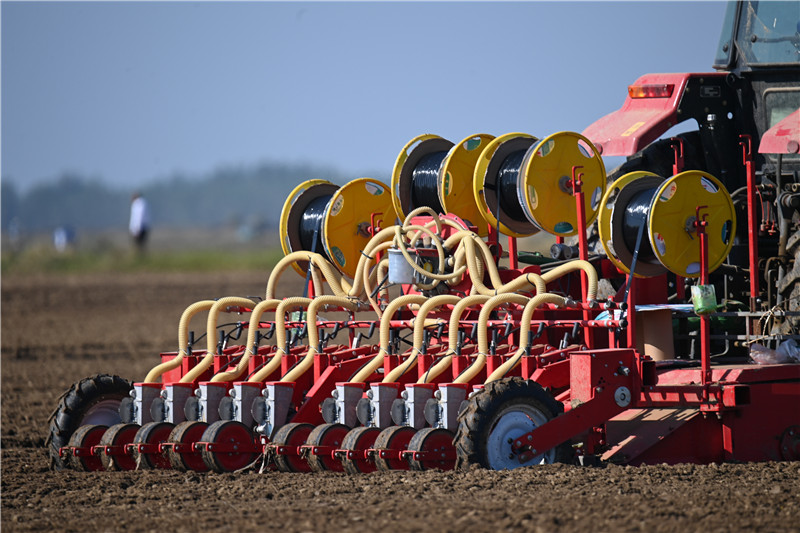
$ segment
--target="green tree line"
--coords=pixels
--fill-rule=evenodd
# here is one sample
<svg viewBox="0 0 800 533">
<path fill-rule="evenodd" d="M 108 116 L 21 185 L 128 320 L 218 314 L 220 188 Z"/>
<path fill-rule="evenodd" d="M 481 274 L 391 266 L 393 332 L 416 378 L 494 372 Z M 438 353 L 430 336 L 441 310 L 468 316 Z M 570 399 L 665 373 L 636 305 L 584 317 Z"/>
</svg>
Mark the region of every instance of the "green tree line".
<svg viewBox="0 0 800 533">
<path fill-rule="evenodd" d="M 50 231 L 59 226 L 67 226 L 79 231 L 127 227 L 131 194 L 135 191 L 141 192 L 149 201 L 154 226 L 181 228 L 212 228 L 224 225 L 256 222 L 267 227 L 277 227 L 282 205 L 294 187 L 309 179 L 325 179 L 341 184 L 349 180 L 332 170 L 308 165 L 288 165 L 277 163 L 264 163 L 259 165 L 221 168 L 202 176 L 173 175 L 165 179 L 150 182 L 138 188 L 123 189 L 111 187 L 99 180 L 73 174 L 64 174 L 54 182 L 38 185 L 22 194 L 12 179 L 2 179 L 2 226 L 4 233 L 11 227 L 30 233 Z"/>
</svg>

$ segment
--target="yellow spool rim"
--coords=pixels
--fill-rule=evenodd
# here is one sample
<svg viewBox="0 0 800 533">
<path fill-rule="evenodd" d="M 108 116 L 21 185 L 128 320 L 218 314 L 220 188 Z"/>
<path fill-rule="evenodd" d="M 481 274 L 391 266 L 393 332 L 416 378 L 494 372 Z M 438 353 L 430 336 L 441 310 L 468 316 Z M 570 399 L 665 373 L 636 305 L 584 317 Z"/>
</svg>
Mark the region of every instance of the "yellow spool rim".
<svg viewBox="0 0 800 533">
<path fill-rule="evenodd" d="M 310 202 L 322 196 L 334 194 L 339 187 L 330 181 L 319 179 L 312 179 L 304 182 L 295 187 L 287 198 L 282 208 L 279 226 L 279 232 L 281 245 L 284 255 L 288 255 L 293 252 L 303 251 L 299 236 L 299 221 Z M 292 263 L 292 267 L 300 276 L 305 277 L 308 267 L 308 261 Z M 316 252 L 322 254 L 323 249 Z"/>
<path fill-rule="evenodd" d="M 598 228 L 599 238 L 609 260 L 622 271 L 629 274 L 630 268 L 623 260 L 632 262 L 632 251 L 627 249 L 621 235 L 621 224 L 616 222 L 620 220 L 622 213 L 614 211 L 618 203 L 620 196 L 629 197 L 634 194 L 628 194 L 632 185 L 643 185 L 643 187 L 653 187 L 663 182 L 664 178 L 648 171 L 636 171 L 624 175 L 617 179 L 607 188 L 598 208 Z M 662 268 L 656 273 L 650 273 L 652 265 L 639 262 L 634 277 L 641 278 L 664 272 Z M 615 247 L 614 241 L 618 243 Z M 624 205 L 619 206 L 624 209 Z"/>
<path fill-rule="evenodd" d="M 359 178 L 346 184 L 334 193 L 325 210 L 322 228 L 322 240 L 325 250 L 333 265 L 348 277 L 353 278 L 363 249 L 372 237 L 365 229 L 371 224 L 371 214 L 381 212 L 379 217 L 383 225 L 393 224 L 396 217 L 389 187 L 380 181 L 369 178 Z"/>
<path fill-rule="evenodd" d="M 473 183 L 473 194 L 476 204 L 486 223 L 494 227 L 498 227 L 499 231 L 505 235 L 519 238 L 529 236 L 537 233 L 539 229 L 527 220 L 521 221 L 513 221 L 501 211 L 500 216 L 502 220 L 498 221 L 493 212 L 497 205 L 490 210 L 487 200 L 487 195 L 496 205 L 496 193 L 486 190 L 487 180 L 496 180 L 496 174 L 490 169 L 498 168 L 508 154 L 522 148 L 526 142 L 530 146 L 537 141 L 536 137 L 525 133 L 513 132 L 497 137 L 491 141 L 481 153 L 475 168 Z"/>
<path fill-rule="evenodd" d="M 542 139 L 536 146 L 535 152 L 527 154 L 520 174 L 518 189 L 523 191 L 524 200 L 522 204 L 526 215 L 533 224 L 554 235 L 564 237 L 578 234 L 575 200 L 568 186 L 571 179 L 573 166 L 583 166 L 577 171 L 582 174 L 584 201 L 587 228 L 595 220 L 600 202 L 605 192 L 607 179 L 604 164 L 599 152 L 589 139 L 575 132 L 559 132 Z"/>
<path fill-rule="evenodd" d="M 708 271 L 712 272 L 721 265 L 732 249 L 736 228 L 735 210 L 730 195 L 719 180 L 707 173 L 695 169 L 678 174 L 666 181 L 658 190 L 651 205 L 648 227 L 648 233 L 654 253 L 662 264 L 676 275 L 693 278 L 699 277 L 700 259 L 699 239 L 694 231 L 690 230 L 691 221 L 695 219 L 697 205 L 706 205 L 700 215 L 705 214 L 708 249 Z"/>
<path fill-rule="evenodd" d="M 422 157 L 431 153 L 449 151 L 453 146 L 452 142 L 437 135 L 431 134 L 423 134 L 414 138 L 403 147 L 394 164 L 391 183 L 391 195 L 394 211 L 403 220 L 413 209 L 411 198 L 411 188 L 413 180 L 413 171 Z"/>
<path fill-rule="evenodd" d="M 474 171 L 483 150 L 495 137 L 487 134 L 477 134 L 467 137 L 453 146 L 442 163 L 442 170 L 438 184 L 439 196 L 445 213 L 451 213 L 475 226 L 479 235 L 484 238 L 488 233 L 483 214 L 476 202 L 473 190 Z"/>
</svg>

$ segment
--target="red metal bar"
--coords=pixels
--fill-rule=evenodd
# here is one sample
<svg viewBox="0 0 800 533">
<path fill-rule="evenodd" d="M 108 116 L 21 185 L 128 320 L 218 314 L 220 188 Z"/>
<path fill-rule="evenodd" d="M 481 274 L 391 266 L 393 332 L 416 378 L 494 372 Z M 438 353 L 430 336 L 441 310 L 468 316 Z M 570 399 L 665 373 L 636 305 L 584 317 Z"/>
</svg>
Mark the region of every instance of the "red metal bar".
<svg viewBox="0 0 800 533">
<path fill-rule="evenodd" d="M 584 201 L 584 194 L 582 190 L 582 181 L 583 173 L 576 172 L 584 166 L 578 165 L 574 165 L 571 172 L 573 193 L 576 203 L 576 223 L 578 232 L 579 258 L 584 261 L 588 260 L 588 245 L 586 235 L 586 217 Z M 581 272 L 581 289 L 582 301 L 586 303 L 588 300 L 588 278 L 585 272 Z M 593 348 L 593 340 L 591 328 L 587 327 L 584 330 L 584 342 L 589 349 Z M 584 320 L 589 320 L 590 316 L 589 311 L 584 310 L 583 315 Z"/>
<path fill-rule="evenodd" d="M 710 318 L 705 314 L 701 314 L 700 319 L 701 347 L 701 372 L 702 384 L 704 388 L 703 396 L 704 400 L 708 400 L 708 386 L 711 381 L 710 350 Z M 696 207 L 696 219 L 694 223 L 699 240 L 700 246 L 700 285 L 707 285 L 709 273 L 708 270 L 708 244 L 706 230 L 707 223 L 706 218 L 707 214 L 700 215 L 700 211 L 708 207 L 704 205 Z"/>
<path fill-rule="evenodd" d="M 750 312 L 756 312 L 756 300 L 759 294 L 759 276 L 757 267 L 758 255 L 758 249 L 756 221 L 756 206 L 755 173 L 752 156 L 752 138 L 750 135 L 742 134 L 739 143 L 742 147 L 743 161 L 746 170 L 747 188 L 749 243 L 750 295 Z"/>
<path fill-rule="evenodd" d="M 673 176 L 682 172 L 684 168 L 684 143 L 682 138 L 678 137 L 673 137 L 670 141 L 670 146 L 672 147 L 674 155 L 672 173 L 673 171 Z M 676 275 L 676 296 L 680 302 L 686 301 L 684 277 Z"/>
</svg>

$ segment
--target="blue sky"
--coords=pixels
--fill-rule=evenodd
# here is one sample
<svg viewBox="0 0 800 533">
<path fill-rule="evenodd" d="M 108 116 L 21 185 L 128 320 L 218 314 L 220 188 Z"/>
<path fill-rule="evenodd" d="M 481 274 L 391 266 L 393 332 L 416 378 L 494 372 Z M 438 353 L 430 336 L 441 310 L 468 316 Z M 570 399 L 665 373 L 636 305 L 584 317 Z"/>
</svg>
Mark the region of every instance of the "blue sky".
<svg viewBox="0 0 800 533">
<path fill-rule="evenodd" d="M 347 175 L 387 178 L 402 147 L 418 134 L 435 133 L 456 142 L 474 133 L 500 134 L 519 131 L 542 137 L 563 130 L 579 131 L 623 103 L 627 85 L 646 72 L 710 71 L 726 5 L 722 2 L 241 2 L 91 2 L 21 3 L 2 1 L 2 110 L 0 172 L 23 189 L 71 171 L 126 189 L 177 173 L 200 175 L 220 167 L 274 161 L 330 166 Z"/>
</svg>

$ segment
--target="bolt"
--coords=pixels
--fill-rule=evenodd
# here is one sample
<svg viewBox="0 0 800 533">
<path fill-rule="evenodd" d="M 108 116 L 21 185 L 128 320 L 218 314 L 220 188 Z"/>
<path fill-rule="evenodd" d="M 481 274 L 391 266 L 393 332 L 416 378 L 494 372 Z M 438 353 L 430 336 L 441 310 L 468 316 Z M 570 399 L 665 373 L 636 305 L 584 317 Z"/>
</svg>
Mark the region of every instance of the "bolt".
<svg viewBox="0 0 800 533">
<path fill-rule="evenodd" d="M 513 439 L 509 438 L 507 440 L 508 445 L 509 443 L 510 445 L 513 441 Z M 791 431 L 790 434 L 791 436 Z"/>
<path fill-rule="evenodd" d="M 531 449 L 530 451 L 530 455 L 533 456 L 535 456 L 537 454 L 537 450 L 535 449 Z"/>
<path fill-rule="evenodd" d="M 528 435 L 527 438 L 528 441 L 531 441 L 532 440 L 532 436 L 530 435 Z"/>
</svg>

